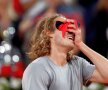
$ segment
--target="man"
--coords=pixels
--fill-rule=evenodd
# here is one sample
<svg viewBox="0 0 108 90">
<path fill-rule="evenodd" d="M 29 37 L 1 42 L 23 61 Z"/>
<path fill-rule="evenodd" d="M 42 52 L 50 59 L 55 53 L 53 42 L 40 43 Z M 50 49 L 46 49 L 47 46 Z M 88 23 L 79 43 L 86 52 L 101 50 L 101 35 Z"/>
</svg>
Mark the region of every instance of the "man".
<svg viewBox="0 0 108 90">
<path fill-rule="evenodd" d="M 31 41 L 31 45 L 30 52 L 28 53 L 31 59 L 35 59 L 26 69 L 23 76 L 22 84 L 23 90 L 82 90 L 83 83 L 85 85 L 89 82 L 93 82 L 108 83 L 108 63 L 107 59 L 102 56 L 96 52 L 94 51 L 84 44 L 81 38 L 81 30 L 78 28 L 76 28 L 75 21 L 75 20 L 66 19 L 64 16 L 60 15 L 57 14 L 57 15 L 50 16 L 43 19 L 38 23 L 36 31 L 34 31 Z M 94 65 L 89 64 L 86 60 L 80 57 L 73 55 L 74 53 L 75 48 L 77 48 L 81 50 L 94 64 Z M 56 22 L 67 22 L 69 23 L 66 31 L 64 32 L 58 28 L 61 24 Z"/>
</svg>

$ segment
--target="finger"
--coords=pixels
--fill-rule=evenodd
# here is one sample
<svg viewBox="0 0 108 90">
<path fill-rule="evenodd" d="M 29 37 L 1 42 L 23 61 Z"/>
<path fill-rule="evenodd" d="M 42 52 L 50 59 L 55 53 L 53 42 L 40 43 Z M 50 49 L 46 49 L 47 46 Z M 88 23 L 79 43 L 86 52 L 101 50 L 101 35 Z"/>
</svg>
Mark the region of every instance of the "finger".
<svg viewBox="0 0 108 90">
<path fill-rule="evenodd" d="M 81 28 L 78 28 L 78 31 L 81 31 Z"/>
<path fill-rule="evenodd" d="M 75 29 L 76 28 L 74 24 L 70 24 L 69 23 L 68 28 L 74 28 Z"/>
<path fill-rule="evenodd" d="M 76 24 L 76 20 L 72 19 L 67 19 L 67 22 L 71 22 L 69 23 L 74 24 L 76 29 L 77 29 L 78 26 Z"/>
<path fill-rule="evenodd" d="M 72 19 L 67 19 L 67 23 L 68 22 L 74 23 L 74 20 Z"/>
<path fill-rule="evenodd" d="M 78 30 L 81 30 L 81 28 L 78 28 Z"/>
<path fill-rule="evenodd" d="M 76 33 L 76 30 L 72 29 L 68 29 L 67 31 L 71 32 Z"/>
</svg>

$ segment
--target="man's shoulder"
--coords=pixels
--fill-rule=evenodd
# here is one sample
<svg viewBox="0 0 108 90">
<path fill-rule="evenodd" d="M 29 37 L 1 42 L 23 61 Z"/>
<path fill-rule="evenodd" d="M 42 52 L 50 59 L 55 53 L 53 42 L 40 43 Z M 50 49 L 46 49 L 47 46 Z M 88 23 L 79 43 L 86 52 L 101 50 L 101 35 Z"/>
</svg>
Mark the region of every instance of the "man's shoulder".
<svg viewBox="0 0 108 90">
<path fill-rule="evenodd" d="M 85 59 L 79 56 L 75 55 L 74 55 L 72 59 L 70 60 L 73 61 L 81 61 Z"/>
<path fill-rule="evenodd" d="M 42 67 L 46 66 L 47 62 L 47 58 L 44 56 L 42 57 L 40 57 L 32 61 L 29 65 L 29 66 L 38 67 Z"/>
<path fill-rule="evenodd" d="M 41 56 L 43 57 L 40 57 L 32 61 L 31 64 L 44 64 L 48 61 L 47 60 L 46 56 Z"/>
<path fill-rule="evenodd" d="M 40 57 L 36 59 L 29 64 L 25 70 L 23 76 L 23 81 L 27 81 L 29 77 L 30 78 L 34 77 L 34 79 L 38 80 L 39 78 L 43 78 L 45 75 L 45 78 L 49 76 L 49 72 L 47 70 L 46 65 L 45 67 L 47 60 L 45 59 L 48 59 L 44 57 Z"/>
<path fill-rule="evenodd" d="M 32 71 L 40 70 L 44 70 L 46 68 L 44 67 L 48 65 L 46 65 L 47 63 L 47 58 L 45 57 L 40 57 L 36 59 L 31 62 L 27 67 L 25 71 L 29 71 L 34 70 Z"/>
<path fill-rule="evenodd" d="M 83 63 L 83 59 L 84 61 L 85 59 L 79 56 L 75 56 L 77 55 L 73 56 L 73 57 L 70 61 L 70 63 L 73 63 L 77 65 L 81 65 Z"/>
</svg>

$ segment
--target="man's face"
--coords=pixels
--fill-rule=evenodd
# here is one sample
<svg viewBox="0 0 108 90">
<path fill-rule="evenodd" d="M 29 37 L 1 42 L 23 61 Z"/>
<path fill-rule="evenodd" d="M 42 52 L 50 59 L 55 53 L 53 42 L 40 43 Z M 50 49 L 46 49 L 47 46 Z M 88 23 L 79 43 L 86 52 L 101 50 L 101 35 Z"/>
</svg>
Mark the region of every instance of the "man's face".
<svg viewBox="0 0 108 90">
<path fill-rule="evenodd" d="M 74 47 L 74 34 L 67 31 L 65 33 L 63 37 L 63 33 L 60 29 L 59 31 L 56 27 L 56 30 L 54 31 L 53 38 L 52 39 L 54 44 L 59 47 L 59 46 L 62 47 L 66 48 L 70 50 L 72 50 Z M 67 19 L 61 16 L 61 17 L 56 18 L 55 21 L 55 22 L 58 21 L 65 22 Z"/>
</svg>

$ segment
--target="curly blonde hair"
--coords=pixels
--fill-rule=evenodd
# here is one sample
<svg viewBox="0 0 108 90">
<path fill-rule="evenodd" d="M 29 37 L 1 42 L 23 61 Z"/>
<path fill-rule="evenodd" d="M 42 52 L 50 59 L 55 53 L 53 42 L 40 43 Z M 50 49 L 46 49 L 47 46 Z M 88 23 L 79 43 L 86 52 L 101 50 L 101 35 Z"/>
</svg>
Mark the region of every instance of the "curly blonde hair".
<svg viewBox="0 0 108 90">
<path fill-rule="evenodd" d="M 48 31 L 53 32 L 54 32 L 54 31 L 56 27 L 54 25 L 54 21 L 57 17 L 64 16 L 60 14 L 56 14 L 48 17 L 46 17 L 42 18 L 38 23 L 35 30 L 34 31 L 31 37 L 30 44 L 29 52 L 27 53 L 30 59 L 33 60 L 39 57 L 43 56 L 50 55 L 51 45 L 50 38 L 47 34 L 46 32 Z M 72 53 L 68 52 L 70 53 L 67 53 L 67 61 L 71 60 L 69 59 L 72 58 Z"/>
</svg>

